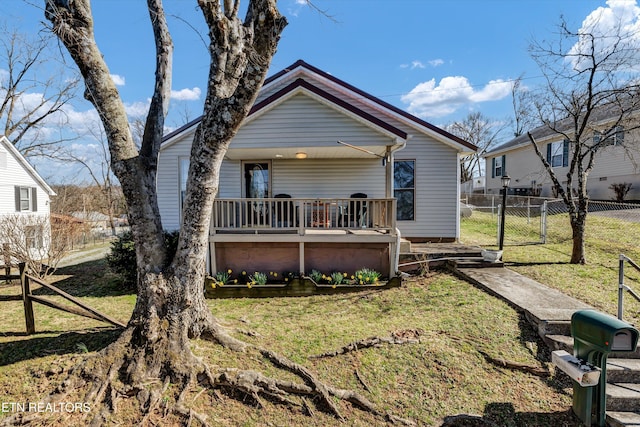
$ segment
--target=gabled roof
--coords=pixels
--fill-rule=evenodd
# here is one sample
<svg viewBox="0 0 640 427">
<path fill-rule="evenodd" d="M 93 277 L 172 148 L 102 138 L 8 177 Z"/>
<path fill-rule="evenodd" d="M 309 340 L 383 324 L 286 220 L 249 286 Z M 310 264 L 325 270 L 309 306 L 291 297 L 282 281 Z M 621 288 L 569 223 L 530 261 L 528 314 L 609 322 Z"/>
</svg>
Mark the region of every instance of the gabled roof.
<svg viewBox="0 0 640 427">
<path fill-rule="evenodd" d="M 46 192 L 50 196 L 54 196 L 57 194 L 36 171 L 29 163 L 24 157 L 6 137 L 7 136 L 0 136 L 0 143 L 18 162 L 22 167 Z"/>
<path fill-rule="evenodd" d="M 251 109 L 246 120 L 250 120 L 254 116 L 296 89 L 303 88 L 338 108 L 345 110 L 373 126 L 404 140 L 410 137 L 405 130 L 400 129 L 391 122 L 367 112 L 353 104 L 326 91 L 301 77 L 303 75 L 313 74 L 326 82 L 338 91 L 359 99 L 369 107 L 381 112 L 385 116 L 398 120 L 431 135 L 442 142 L 452 145 L 462 151 L 477 150 L 476 146 L 442 129 L 412 115 L 353 86 L 299 59 L 293 64 L 266 79 L 261 90 L 266 91 L 270 86 L 283 83 L 286 85 L 267 97 L 258 101 Z M 190 129 L 193 131 L 202 118 L 198 118 L 171 132 L 164 136 L 163 143 L 167 143 Z"/>
<path fill-rule="evenodd" d="M 291 83 L 267 98 L 255 104 L 250 111 L 248 117 L 256 114 L 265 109 L 270 105 L 299 88 L 303 88 L 335 105 L 340 107 L 369 122 L 374 125 L 383 129 L 403 139 L 408 139 L 408 133 L 382 120 L 329 93 L 301 78 L 297 78 L 293 83 Z"/>
</svg>

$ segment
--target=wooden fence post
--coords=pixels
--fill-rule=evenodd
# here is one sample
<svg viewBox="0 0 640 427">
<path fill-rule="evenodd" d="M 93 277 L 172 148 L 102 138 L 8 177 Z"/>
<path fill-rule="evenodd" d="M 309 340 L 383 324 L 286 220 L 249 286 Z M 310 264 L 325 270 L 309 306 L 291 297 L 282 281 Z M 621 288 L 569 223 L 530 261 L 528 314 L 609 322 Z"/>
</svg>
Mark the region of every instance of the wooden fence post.
<svg viewBox="0 0 640 427">
<path fill-rule="evenodd" d="M 25 316 L 27 334 L 30 335 L 35 333 L 35 323 L 32 302 L 30 298 L 30 286 L 29 279 L 26 273 L 26 267 L 25 263 L 20 263 L 19 265 L 21 286 L 22 290 L 22 294 Z"/>
<path fill-rule="evenodd" d="M 3 255 L 5 268 L 5 272 L 6 276 L 10 276 L 11 274 L 11 262 L 10 247 L 8 243 L 3 243 L 2 249 L 3 251 Z"/>
</svg>

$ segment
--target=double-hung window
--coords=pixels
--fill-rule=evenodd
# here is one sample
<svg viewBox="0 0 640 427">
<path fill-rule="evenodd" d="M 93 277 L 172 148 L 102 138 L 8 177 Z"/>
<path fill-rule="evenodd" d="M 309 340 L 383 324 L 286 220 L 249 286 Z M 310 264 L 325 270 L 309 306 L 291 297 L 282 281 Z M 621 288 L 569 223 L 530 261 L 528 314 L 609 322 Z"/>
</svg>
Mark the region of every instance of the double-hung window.
<svg viewBox="0 0 640 427">
<path fill-rule="evenodd" d="M 552 142 L 547 145 L 547 154 L 546 159 L 549 164 L 553 167 L 564 167 L 568 166 L 569 141 L 565 139 L 564 141 Z"/>
<path fill-rule="evenodd" d="M 25 231 L 26 247 L 29 249 L 34 249 L 38 250 L 44 248 L 44 234 L 42 225 L 36 225 L 32 226 L 26 226 Z"/>
<path fill-rule="evenodd" d="M 493 159 L 492 177 L 500 177 L 504 175 L 504 170 L 505 156 L 503 155 L 504 156 L 497 157 Z"/>
<path fill-rule="evenodd" d="M 394 163 L 394 196 L 397 201 L 397 220 L 415 220 L 415 160 L 396 160 Z"/>
<path fill-rule="evenodd" d="M 625 129 L 624 126 L 618 125 L 607 131 L 605 135 L 599 131 L 594 131 L 593 138 L 593 146 L 603 141 L 604 138 L 606 138 L 603 145 L 607 146 L 610 145 L 619 146 L 624 144 Z"/>
<path fill-rule="evenodd" d="M 15 188 L 15 208 L 16 212 L 26 212 L 30 211 L 35 212 L 37 211 L 37 190 L 35 187 L 17 186 Z"/>
</svg>

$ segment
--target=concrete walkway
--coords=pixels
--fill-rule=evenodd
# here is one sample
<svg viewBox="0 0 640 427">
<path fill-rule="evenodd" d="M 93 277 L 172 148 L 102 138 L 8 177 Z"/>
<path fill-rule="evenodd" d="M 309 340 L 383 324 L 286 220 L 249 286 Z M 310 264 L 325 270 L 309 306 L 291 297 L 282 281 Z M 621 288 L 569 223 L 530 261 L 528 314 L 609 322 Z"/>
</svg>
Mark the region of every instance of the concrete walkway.
<svg viewBox="0 0 640 427">
<path fill-rule="evenodd" d="M 455 267 L 455 273 L 507 302 L 519 311 L 524 312 L 528 320 L 536 326 L 539 334 L 543 337 L 549 334 L 570 334 L 570 322 L 572 314 L 577 310 L 594 308 L 585 303 L 539 283 L 504 267 L 470 268 L 461 268 Z"/>
</svg>

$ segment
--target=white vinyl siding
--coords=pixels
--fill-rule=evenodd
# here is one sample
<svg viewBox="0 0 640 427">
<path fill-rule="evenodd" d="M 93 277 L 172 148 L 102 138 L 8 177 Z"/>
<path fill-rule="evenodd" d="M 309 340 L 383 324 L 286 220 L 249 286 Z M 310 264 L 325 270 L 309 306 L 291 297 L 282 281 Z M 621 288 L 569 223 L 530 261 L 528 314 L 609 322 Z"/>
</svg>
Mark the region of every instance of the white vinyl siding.
<svg viewBox="0 0 640 427">
<path fill-rule="evenodd" d="M 285 193 L 295 198 L 346 198 L 355 193 L 365 193 L 370 198 L 385 198 L 385 169 L 377 159 L 305 159 L 303 160 L 274 160 L 272 164 L 272 176 L 273 194 Z"/>
<path fill-rule="evenodd" d="M 397 154 L 397 158 L 408 159 L 415 158 L 415 215 L 413 221 L 398 221 L 398 227 L 403 237 L 420 238 L 457 238 L 456 216 L 458 199 L 458 162 L 455 150 L 424 135 L 416 135 L 409 142 L 406 148 Z"/>
<path fill-rule="evenodd" d="M 286 148 L 323 147 L 340 148 L 336 141 L 340 140 L 358 146 L 386 146 L 392 144 L 391 138 L 384 135 L 368 126 L 353 119 L 307 96 L 299 94 L 276 107 L 260 115 L 242 126 L 235 137 L 230 147 L 231 149 L 277 147 Z"/>
<path fill-rule="evenodd" d="M 27 213 L 30 215 L 35 214 L 45 216 L 49 215 L 49 198 L 48 189 L 44 188 L 23 166 L 18 159 L 14 157 L 12 153 L 8 151 L 4 151 L 6 156 L 5 161 L 7 166 L 0 169 L 0 215 L 5 214 Z M 28 209 L 16 210 L 16 188 L 25 190 L 21 191 L 20 206 Z"/>
<path fill-rule="evenodd" d="M 158 161 L 157 183 L 158 203 L 163 226 L 167 230 L 175 230 L 179 229 L 181 216 L 180 207 L 180 184 L 181 186 L 180 173 L 181 169 L 180 164 L 181 159 L 188 159 L 190 154 L 191 136 L 161 150 Z"/>
</svg>

